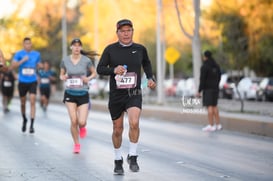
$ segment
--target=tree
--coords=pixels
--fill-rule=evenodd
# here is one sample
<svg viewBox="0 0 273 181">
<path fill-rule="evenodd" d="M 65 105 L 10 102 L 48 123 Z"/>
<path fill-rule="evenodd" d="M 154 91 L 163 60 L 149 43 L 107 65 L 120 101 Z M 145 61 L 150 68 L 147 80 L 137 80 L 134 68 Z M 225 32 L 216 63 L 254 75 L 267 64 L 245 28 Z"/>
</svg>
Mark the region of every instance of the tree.
<svg viewBox="0 0 273 181">
<path fill-rule="evenodd" d="M 254 69 L 257 74 L 261 76 L 272 76 L 273 62 L 272 50 L 273 48 L 272 40 L 273 34 L 273 26 L 272 21 L 273 13 L 272 9 L 273 9 L 273 0 L 256 0 L 248 1 L 244 0 L 244 5 L 240 7 L 240 13 L 244 18 L 247 25 L 247 34 L 249 38 L 249 66 Z"/>
<path fill-rule="evenodd" d="M 1 39 L 0 37 L 1 48 L 4 53 L 7 60 L 11 60 L 14 53 L 21 48 L 22 48 L 22 42 L 24 37 L 27 36 L 33 35 L 35 33 L 33 29 L 31 27 L 31 22 L 27 19 L 23 19 L 19 17 L 17 13 L 16 13 L 7 18 L 5 18 L 1 19 L 0 24 L 0 29 Z"/>
<path fill-rule="evenodd" d="M 237 70 L 242 71 L 243 67 L 247 64 L 248 58 L 248 38 L 246 32 L 247 27 L 243 17 L 236 11 L 232 9 L 228 9 L 228 8 L 224 11 L 220 11 L 224 8 L 222 7 L 221 7 L 211 13 L 210 18 L 217 23 L 217 24 L 221 31 L 221 37 L 223 47 L 223 51 L 228 55 L 230 67 L 234 70 L 234 69 Z M 245 111 L 244 110 L 244 101 L 238 90 L 236 85 L 235 89 L 239 97 L 241 104 L 241 112 Z M 238 75 L 236 80 L 234 80 L 234 81 L 237 85 L 240 80 Z"/>
<path fill-rule="evenodd" d="M 273 34 L 271 33 L 267 34 L 262 35 L 258 41 L 257 45 L 255 46 L 256 48 L 255 54 L 256 52 L 259 56 L 255 57 L 257 58 L 257 60 L 253 66 L 254 66 L 256 71 L 261 75 L 268 76 L 273 76 L 273 54 Z"/>
<path fill-rule="evenodd" d="M 40 51 L 42 60 L 48 60 L 52 65 L 58 69 L 62 56 L 61 42 L 62 36 L 61 22 L 62 12 L 62 1 L 48 0 L 34 0 L 33 2 L 34 4 L 33 9 L 30 9 L 27 15 L 20 16 L 22 10 L 24 10 L 24 1 L 17 1 L 17 8 L 15 12 L 10 16 L 0 21 L 1 25 L 0 31 L 2 36 L 3 36 L 4 42 L 9 42 L 8 46 L 2 46 L 4 51 L 8 58 L 12 58 L 12 54 L 16 51 L 22 48 L 22 41 L 24 37 L 31 37 L 33 44 L 33 48 Z M 79 35 L 82 31 L 77 26 L 80 15 L 78 6 L 76 6 L 75 9 L 68 9 L 66 16 L 69 30 L 70 30 L 68 35 L 70 40 L 74 37 Z M 69 42 L 66 44 L 69 45 Z"/>
<path fill-rule="evenodd" d="M 224 1 L 214 0 L 211 6 L 207 9 L 204 17 L 215 22 L 216 28 L 220 30 L 219 35 L 219 47 L 223 44 L 224 56 L 229 62 L 226 68 L 230 69 L 246 67 L 249 67 L 255 71 L 258 75 L 264 76 L 268 76 L 272 73 L 268 70 L 273 69 L 273 59 L 270 53 L 273 48 L 273 44 L 269 43 L 273 34 L 273 26 L 272 22 L 273 10 L 272 12 L 273 4 L 273 0 L 234 0 Z M 263 67 L 264 63 L 267 64 L 265 72 Z"/>
<path fill-rule="evenodd" d="M 82 17 L 80 18 L 79 25 L 84 32 L 81 37 L 84 42 L 88 42 L 90 47 L 96 46 L 98 52 L 102 52 L 106 45 L 113 42 L 117 40 L 115 32 L 116 28 L 115 26 L 117 21 L 124 18 L 131 19 L 133 22 L 135 31 L 134 32 L 134 39 L 137 43 L 140 39 L 140 37 L 145 36 L 144 32 L 155 27 L 155 17 L 156 7 L 154 1 L 146 1 L 142 0 L 136 1 L 131 1 L 128 4 L 128 0 L 111 1 L 107 0 L 96 0 L 90 1 L 84 0 L 80 8 L 80 12 L 82 13 Z M 98 45 L 94 45 L 95 39 L 97 35 Z M 95 15 L 95 8 L 99 9 Z M 151 37 L 151 34 L 148 34 L 147 37 Z M 97 29 L 97 34 L 96 34 L 95 29 Z"/>
<path fill-rule="evenodd" d="M 212 14 L 212 19 L 218 24 L 221 29 L 221 33 L 223 46 L 223 50 L 229 55 L 229 57 L 231 68 L 236 69 L 241 69 L 246 65 L 248 58 L 248 38 L 246 34 L 246 25 L 243 18 L 238 14 L 236 12 L 224 13 L 217 12 L 214 14 Z"/>
<path fill-rule="evenodd" d="M 196 85 L 199 85 L 200 70 L 201 64 L 201 53 L 200 42 L 199 29 L 200 25 L 199 21 L 200 15 L 200 0 L 193 0 L 194 12 L 195 16 L 194 21 L 193 35 L 187 32 L 184 27 L 182 21 L 180 14 L 180 12 L 177 0 L 175 0 L 175 4 L 177 13 L 179 20 L 180 27 L 184 35 L 189 38 L 192 42 L 192 46 L 193 64 L 193 73 Z"/>
</svg>

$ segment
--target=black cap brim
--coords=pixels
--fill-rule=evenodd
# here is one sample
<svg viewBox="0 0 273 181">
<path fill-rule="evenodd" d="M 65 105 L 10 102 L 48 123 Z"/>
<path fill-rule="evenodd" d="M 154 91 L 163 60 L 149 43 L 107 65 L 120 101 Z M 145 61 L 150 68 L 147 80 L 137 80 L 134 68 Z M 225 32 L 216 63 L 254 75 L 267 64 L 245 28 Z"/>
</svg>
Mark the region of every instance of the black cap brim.
<svg viewBox="0 0 273 181">
<path fill-rule="evenodd" d="M 80 39 L 78 38 L 76 38 L 71 41 L 71 45 L 75 44 L 76 43 L 80 43 L 78 44 L 82 45 L 82 43 Z"/>
<path fill-rule="evenodd" d="M 119 21 L 118 21 L 116 26 L 117 28 L 117 30 L 121 28 L 123 26 L 127 25 L 131 27 L 133 27 L 133 25 L 131 21 L 127 19 L 123 19 Z"/>
</svg>

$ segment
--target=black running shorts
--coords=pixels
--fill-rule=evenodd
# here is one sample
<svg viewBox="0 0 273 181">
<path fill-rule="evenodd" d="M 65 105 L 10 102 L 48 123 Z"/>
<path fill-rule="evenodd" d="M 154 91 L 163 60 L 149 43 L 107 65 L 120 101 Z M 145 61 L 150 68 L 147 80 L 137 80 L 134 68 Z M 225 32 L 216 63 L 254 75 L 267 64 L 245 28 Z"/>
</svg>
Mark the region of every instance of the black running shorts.
<svg viewBox="0 0 273 181">
<path fill-rule="evenodd" d="M 217 106 L 218 100 L 219 91 L 217 90 L 204 90 L 203 93 L 203 106 Z"/>
<path fill-rule="evenodd" d="M 142 109 L 142 95 L 135 95 L 131 96 L 127 94 L 119 95 L 115 94 L 117 95 L 110 95 L 108 106 L 111 116 L 112 120 L 115 120 L 119 118 L 123 112 L 127 110 L 128 108 L 133 107 L 137 107 L 141 109 Z"/>
<path fill-rule="evenodd" d="M 3 96 L 12 97 L 13 97 L 14 93 L 14 86 L 10 87 L 2 87 L 2 92 Z"/>
<path fill-rule="evenodd" d="M 68 102 L 76 103 L 77 106 L 81 106 L 80 105 L 89 103 L 89 94 L 87 93 L 83 95 L 77 96 L 68 94 L 65 90 L 63 101 L 63 103 Z"/>
<path fill-rule="evenodd" d="M 27 83 L 25 83 L 19 82 L 18 87 L 19 92 L 19 96 L 22 97 L 26 96 L 27 92 L 29 92 L 31 94 L 36 94 L 37 90 L 37 82 Z"/>
<path fill-rule="evenodd" d="M 40 94 L 44 96 L 48 99 L 50 98 L 50 87 L 40 87 Z"/>
</svg>

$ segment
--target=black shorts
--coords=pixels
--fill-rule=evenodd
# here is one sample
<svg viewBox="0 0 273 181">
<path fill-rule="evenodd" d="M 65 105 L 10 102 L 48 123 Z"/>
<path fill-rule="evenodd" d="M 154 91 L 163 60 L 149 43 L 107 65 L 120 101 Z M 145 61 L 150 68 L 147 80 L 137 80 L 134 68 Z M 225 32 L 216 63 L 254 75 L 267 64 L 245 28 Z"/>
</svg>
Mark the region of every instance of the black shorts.
<svg viewBox="0 0 273 181">
<path fill-rule="evenodd" d="M 123 112 L 127 110 L 128 108 L 133 107 L 137 107 L 141 109 L 142 109 L 142 95 L 132 95 L 134 96 L 126 95 L 119 95 L 115 94 L 117 95 L 110 95 L 108 106 L 111 116 L 112 120 L 115 120 L 119 118 Z"/>
<path fill-rule="evenodd" d="M 218 100 L 219 91 L 217 90 L 204 90 L 203 93 L 203 106 L 217 106 Z"/>
<path fill-rule="evenodd" d="M 22 97 L 26 96 L 27 92 L 29 92 L 31 94 L 36 94 L 37 92 L 37 82 L 27 83 L 25 83 L 19 82 L 18 87 L 19 92 L 19 96 Z"/>
<path fill-rule="evenodd" d="M 63 103 L 68 102 L 76 103 L 77 106 L 81 106 L 80 105 L 89 103 L 89 94 L 87 93 L 83 95 L 79 96 L 76 96 L 68 94 L 65 90 L 63 101 Z"/>
<path fill-rule="evenodd" d="M 12 97 L 13 97 L 14 93 L 14 86 L 10 87 L 2 87 L 2 92 L 3 96 Z"/>
<path fill-rule="evenodd" d="M 41 95 L 46 97 L 48 100 L 50 97 L 50 87 L 40 87 L 40 93 Z"/>
</svg>

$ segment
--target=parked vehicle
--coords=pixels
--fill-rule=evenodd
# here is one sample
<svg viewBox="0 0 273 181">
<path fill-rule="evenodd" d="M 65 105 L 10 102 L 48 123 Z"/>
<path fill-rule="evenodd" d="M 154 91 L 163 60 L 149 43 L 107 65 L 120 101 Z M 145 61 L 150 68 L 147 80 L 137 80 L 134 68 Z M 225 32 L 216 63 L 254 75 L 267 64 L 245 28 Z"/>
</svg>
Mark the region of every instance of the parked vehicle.
<svg viewBox="0 0 273 181">
<path fill-rule="evenodd" d="M 105 88 L 107 84 L 107 80 L 97 79 L 92 79 L 89 83 L 89 91 L 88 91 L 91 98 L 97 98 L 98 96 L 102 96 L 101 95 L 104 91 Z"/>
<path fill-rule="evenodd" d="M 239 99 L 240 97 L 241 96 L 242 99 L 250 99 L 255 100 L 256 98 L 256 94 L 260 80 L 261 79 L 256 78 L 244 77 L 244 78 L 240 80 L 237 86 L 238 91 L 238 93 L 236 89 L 233 89 L 234 92 L 233 93 L 235 99 Z M 240 96 L 238 95 L 240 94 Z"/>
<path fill-rule="evenodd" d="M 256 93 L 257 99 L 257 100 L 262 101 L 273 101 L 273 77 L 269 78 L 264 78 L 260 83 L 258 87 L 258 89 Z"/>
<path fill-rule="evenodd" d="M 186 81 L 186 89 L 184 93 L 184 96 L 187 97 L 194 97 L 197 92 L 197 88 L 194 81 L 194 78 L 188 78 Z"/>
<path fill-rule="evenodd" d="M 181 97 L 182 97 L 186 89 L 186 79 L 182 79 L 178 81 L 176 89 L 176 96 Z"/>
<path fill-rule="evenodd" d="M 242 76 L 238 76 L 226 74 L 222 74 L 221 77 L 221 79 L 219 85 L 219 91 L 220 89 L 219 96 L 220 98 L 224 98 L 231 99 L 233 98 L 234 90 L 234 89 L 236 85 L 236 81 L 238 81 L 242 79 Z"/>
<path fill-rule="evenodd" d="M 164 91 L 166 96 L 175 96 L 176 94 L 176 89 L 178 81 L 177 79 L 168 79 L 164 81 Z"/>
<path fill-rule="evenodd" d="M 93 79 L 88 83 L 89 85 L 89 91 L 88 89 L 89 95 L 92 97 L 90 98 L 94 98 L 98 96 L 99 94 L 99 86 L 97 80 L 98 79 Z"/>
<path fill-rule="evenodd" d="M 183 97 L 181 96 L 188 97 L 194 97 L 197 92 L 197 89 L 194 82 L 194 78 L 190 78 L 186 79 L 182 79 L 178 81 L 176 88 L 176 96 L 178 96 Z"/>
</svg>

